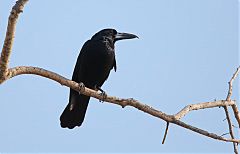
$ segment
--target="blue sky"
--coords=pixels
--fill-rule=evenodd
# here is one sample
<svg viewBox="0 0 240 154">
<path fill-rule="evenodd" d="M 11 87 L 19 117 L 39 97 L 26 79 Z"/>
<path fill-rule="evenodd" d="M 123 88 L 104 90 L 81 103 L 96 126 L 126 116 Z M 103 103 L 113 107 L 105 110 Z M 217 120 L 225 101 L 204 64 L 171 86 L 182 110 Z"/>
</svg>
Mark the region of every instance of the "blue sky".
<svg viewBox="0 0 240 154">
<path fill-rule="evenodd" d="M 83 43 L 98 31 L 104 28 L 114 28 L 121 32 L 129 32 L 138 35 L 140 39 L 122 41 L 116 42 L 117 72 L 112 72 L 102 88 L 110 95 L 126 98 L 132 97 L 142 102 L 169 114 L 173 114 L 189 104 L 211 101 L 215 99 L 225 99 L 227 93 L 228 81 L 239 64 L 238 43 L 238 0 L 160 0 L 144 1 L 132 0 L 112 1 L 108 0 L 100 1 L 95 0 L 83 1 L 72 0 L 68 1 L 44 1 L 29 1 L 19 19 L 17 25 L 15 40 L 10 62 L 11 67 L 22 65 L 38 66 L 56 72 L 70 79 L 78 55 Z M 61 128 L 59 124 L 59 117 L 68 102 L 69 89 L 47 79 L 31 75 L 22 75 L 9 80 L 0 86 L 0 119 L 1 123 L 0 134 L 0 152 L 129 152 L 175 152 L 229 153 L 233 151 L 231 143 L 225 143 L 208 138 L 171 124 L 165 145 L 161 144 L 166 122 L 150 116 L 134 108 L 128 107 L 123 109 L 119 106 L 106 103 L 101 103 L 97 100 L 92 98 L 82 127 L 71 130 Z M 219 108 L 195 111 L 181 119 L 185 122 L 220 135 L 228 132 L 223 109 Z M 8 15 L 15 0 L 0 1 L 0 41 L 2 46 L 6 28 Z M 238 99 L 239 88 L 235 81 L 233 99 Z"/>
</svg>

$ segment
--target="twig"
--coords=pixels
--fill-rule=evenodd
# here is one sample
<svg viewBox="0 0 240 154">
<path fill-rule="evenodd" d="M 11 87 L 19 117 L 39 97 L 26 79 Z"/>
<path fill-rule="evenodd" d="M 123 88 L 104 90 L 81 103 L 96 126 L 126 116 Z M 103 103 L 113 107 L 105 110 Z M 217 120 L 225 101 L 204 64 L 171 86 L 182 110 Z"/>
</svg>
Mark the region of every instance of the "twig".
<svg viewBox="0 0 240 154">
<path fill-rule="evenodd" d="M 226 100 L 230 100 L 232 93 L 232 89 L 233 85 L 232 87 L 233 83 L 234 79 L 235 80 L 237 76 L 240 71 L 240 65 L 237 69 L 228 83 L 229 84 L 229 88 Z"/>
<path fill-rule="evenodd" d="M 227 106 L 224 106 L 225 114 L 226 114 L 226 118 L 228 123 L 229 131 L 231 138 L 234 139 L 234 134 L 232 126 L 232 124 L 228 110 Z M 233 143 L 233 146 L 235 154 L 239 154 L 238 153 L 237 143 Z"/>
<path fill-rule="evenodd" d="M 240 71 L 240 66 L 239 66 L 228 83 L 229 84 L 229 88 L 226 100 L 230 100 L 231 98 L 232 92 L 233 82 L 237 77 Z M 238 123 L 240 129 L 240 114 L 238 110 L 237 104 L 233 104 L 235 105 L 232 105 L 232 109 L 234 113 L 234 115 Z"/>
<path fill-rule="evenodd" d="M 232 109 L 234 113 L 234 115 L 238 123 L 239 129 L 240 127 L 240 114 L 238 110 L 237 104 L 233 104 L 235 105 L 232 105 Z"/>
<path fill-rule="evenodd" d="M 165 131 L 163 141 L 162 139 L 162 144 L 164 144 L 167 134 L 169 126 L 169 122 L 167 122 Z"/>
<path fill-rule="evenodd" d="M 232 90 L 233 85 L 232 87 L 233 82 L 236 78 L 240 70 L 240 68 L 239 66 L 233 75 L 229 82 L 229 88 L 226 100 L 229 101 L 231 100 Z M 224 106 L 224 110 L 226 115 L 227 123 L 228 121 L 229 132 L 232 139 L 234 139 L 234 134 L 231 120 L 227 106 Z M 234 108 L 233 106 L 232 108 L 234 112 L 236 118 L 239 124 L 240 127 L 239 118 L 239 114 L 237 112 L 239 111 Z M 239 154 L 238 153 L 237 143 L 233 143 L 234 150 L 235 154 Z M 235 112 L 234 109 L 236 110 Z"/>
<path fill-rule="evenodd" d="M 228 135 L 230 133 L 225 133 L 220 136 L 223 136 Z"/>
<path fill-rule="evenodd" d="M 181 110 L 181 111 L 174 115 L 176 119 L 181 119 L 183 117 L 189 112 L 193 110 L 205 109 L 208 108 L 219 107 L 227 105 L 227 106 L 231 106 L 235 104 L 235 101 L 229 100 L 230 101 L 220 100 L 219 101 L 209 102 L 194 104 L 188 105 Z"/>
<path fill-rule="evenodd" d="M 237 126 L 233 125 L 231 126 L 234 128 L 239 128 Z"/>
</svg>

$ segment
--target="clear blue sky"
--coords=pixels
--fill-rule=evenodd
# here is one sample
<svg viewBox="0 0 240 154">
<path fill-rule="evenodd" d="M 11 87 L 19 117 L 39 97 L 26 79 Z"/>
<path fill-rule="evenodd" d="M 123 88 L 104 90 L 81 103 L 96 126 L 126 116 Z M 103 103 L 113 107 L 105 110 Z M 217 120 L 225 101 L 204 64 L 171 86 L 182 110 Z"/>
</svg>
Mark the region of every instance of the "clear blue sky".
<svg viewBox="0 0 240 154">
<path fill-rule="evenodd" d="M 126 98 L 132 97 L 169 114 L 174 114 L 188 104 L 210 101 L 217 99 L 225 99 L 227 93 L 228 81 L 239 64 L 238 43 L 238 0 L 157 0 L 147 1 L 131 0 L 113 1 L 107 0 L 101 1 L 97 0 L 81 1 L 74 0 L 68 1 L 31 1 L 27 4 L 17 24 L 16 35 L 10 63 L 11 67 L 22 65 L 38 66 L 56 72 L 70 79 L 80 49 L 85 41 L 89 39 L 96 32 L 104 28 L 114 28 L 121 32 L 130 32 L 138 35 L 140 39 L 121 41 L 116 44 L 117 72 L 112 71 L 109 78 L 102 88 L 110 95 Z M 71 130 L 61 128 L 59 124 L 59 117 L 68 102 L 69 89 L 42 77 L 30 75 L 22 75 L 9 80 L 0 86 L 0 152 L 135 152 L 172 152 L 233 153 L 232 144 L 214 140 L 200 135 L 171 124 L 165 145 L 161 144 L 165 128 L 165 122 L 159 119 L 150 116 L 134 108 L 128 107 L 123 109 L 119 106 L 106 103 L 100 103 L 95 99 L 91 99 L 85 120 L 82 127 Z M 217 108 L 208 110 L 191 112 L 182 121 L 221 135 L 228 132 L 223 109 Z M 6 28 L 8 15 L 15 1 L 11 0 L 0 1 L 0 41 L 2 46 Z M 233 98 L 237 99 L 238 88 L 235 81 Z"/>
</svg>

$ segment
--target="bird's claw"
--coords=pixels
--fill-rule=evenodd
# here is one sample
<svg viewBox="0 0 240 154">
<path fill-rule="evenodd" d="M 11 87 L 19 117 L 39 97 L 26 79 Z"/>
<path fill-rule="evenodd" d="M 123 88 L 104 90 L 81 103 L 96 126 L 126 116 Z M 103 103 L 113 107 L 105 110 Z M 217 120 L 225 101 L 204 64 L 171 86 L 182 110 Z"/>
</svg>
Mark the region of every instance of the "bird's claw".
<svg viewBox="0 0 240 154">
<path fill-rule="evenodd" d="M 81 92 L 85 90 L 85 86 L 81 81 L 79 84 L 79 94 L 81 94 Z"/>
<path fill-rule="evenodd" d="M 105 91 L 102 91 L 100 94 L 100 95 L 102 98 L 103 99 L 99 99 L 99 103 L 100 102 L 104 103 L 104 101 L 107 97 L 107 95 Z"/>
<path fill-rule="evenodd" d="M 105 91 L 100 88 L 102 87 L 96 86 L 93 88 L 96 90 L 102 91 L 101 92 L 99 95 L 103 98 L 99 99 L 99 102 L 102 102 L 102 104 L 107 97 L 107 95 Z"/>
</svg>

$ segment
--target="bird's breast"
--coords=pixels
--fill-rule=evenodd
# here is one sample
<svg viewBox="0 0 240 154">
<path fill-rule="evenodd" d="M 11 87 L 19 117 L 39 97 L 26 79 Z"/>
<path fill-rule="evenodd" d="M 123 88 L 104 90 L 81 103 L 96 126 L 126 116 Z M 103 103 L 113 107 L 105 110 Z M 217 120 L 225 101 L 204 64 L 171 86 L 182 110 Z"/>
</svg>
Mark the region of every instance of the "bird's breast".
<svg viewBox="0 0 240 154">
<path fill-rule="evenodd" d="M 115 52 L 113 47 L 106 42 L 101 42 L 97 44 L 96 45 L 92 51 L 91 55 L 95 61 L 97 66 L 106 68 L 111 67 L 114 61 L 115 56 Z"/>
<path fill-rule="evenodd" d="M 81 74 L 82 80 L 86 82 L 90 83 L 94 85 L 100 85 L 106 80 L 109 75 L 110 72 L 113 67 L 115 58 L 115 54 L 114 49 L 107 46 L 103 43 L 97 43 L 95 42 L 89 46 L 88 50 L 84 53 L 82 58 L 80 59 L 82 60 L 81 64 L 85 65 L 81 67 L 85 68 L 84 69 L 84 74 Z"/>
</svg>

